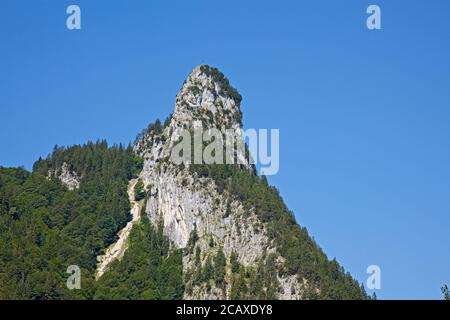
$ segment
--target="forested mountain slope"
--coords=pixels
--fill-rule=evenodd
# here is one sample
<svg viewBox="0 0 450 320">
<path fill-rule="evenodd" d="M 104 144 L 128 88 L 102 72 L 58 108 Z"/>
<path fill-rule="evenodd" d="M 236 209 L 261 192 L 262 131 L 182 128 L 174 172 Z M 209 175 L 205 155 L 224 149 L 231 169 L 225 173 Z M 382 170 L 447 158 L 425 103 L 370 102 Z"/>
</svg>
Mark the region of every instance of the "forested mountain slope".
<svg viewBox="0 0 450 320">
<path fill-rule="evenodd" d="M 178 94 L 173 114 L 163 124 L 158 120 L 139 134 L 133 146 L 110 146 L 104 141 L 69 147 L 56 147 L 46 159 L 38 159 L 31 173 L 21 168 L 0 168 L 0 299 L 283 299 L 367 299 L 364 290 L 334 259 L 330 261 L 306 230 L 296 223 L 293 213 L 287 208 L 275 187 L 270 186 L 264 176 L 258 176 L 250 163 L 221 165 L 191 164 L 176 165 L 169 160 L 170 152 L 178 140 L 181 128 L 192 128 L 195 122 L 206 128 L 217 127 L 236 130 L 242 129 L 241 96 L 218 69 L 203 65 L 194 69 Z M 117 235 L 131 219 L 128 186 L 131 179 L 138 179 L 134 189 L 135 200 L 142 206 L 139 222 L 133 225 L 122 254 L 109 265 L 105 273 L 96 281 L 95 276 L 99 257 L 118 239 Z M 82 274 L 81 290 L 70 290 L 66 287 L 67 269 L 70 265 L 80 266 Z"/>
</svg>

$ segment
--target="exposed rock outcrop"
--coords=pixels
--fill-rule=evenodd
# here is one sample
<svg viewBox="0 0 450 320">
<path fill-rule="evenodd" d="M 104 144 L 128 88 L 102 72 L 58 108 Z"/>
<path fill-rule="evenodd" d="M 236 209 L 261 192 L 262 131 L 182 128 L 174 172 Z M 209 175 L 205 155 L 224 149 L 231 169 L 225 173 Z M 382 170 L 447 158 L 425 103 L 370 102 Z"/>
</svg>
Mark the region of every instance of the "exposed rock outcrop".
<svg viewBox="0 0 450 320">
<path fill-rule="evenodd" d="M 52 169 L 48 171 L 47 179 L 56 178 L 60 180 L 62 184 L 66 185 L 67 188 L 72 191 L 79 188 L 80 183 L 81 179 L 74 170 L 71 170 L 69 164 L 65 162 L 64 162 L 60 168 L 58 169 L 52 170 Z"/>
<path fill-rule="evenodd" d="M 220 192 L 211 178 L 201 178 L 190 172 L 189 165 L 180 167 L 173 164 L 169 158 L 172 147 L 179 139 L 180 131 L 198 126 L 205 128 L 233 129 L 239 137 L 242 121 L 240 107 L 241 97 L 218 70 L 207 66 L 199 66 L 191 73 L 177 96 L 174 112 L 166 126 L 157 132 L 151 130 L 142 136 L 135 146 L 135 151 L 144 158 L 144 166 L 140 176 L 149 191 L 145 210 L 151 221 L 156 225 L 162 225 L 165 233 L 178 248 L 184 248 L 183 267 L 186 284 L 185 299 L 219 299 L 230 298 L 232 278 L 230 267 L 232 254 L 236 254 L 238 263 L 247 268 L 256 269 L 257 264 L 266 262 L 270 254 L 277 255 L 274 245 L 268 238 L 265 225 L 261 223 L 253 210 L 244 209 L 244 205 L 225 192 Z M 214 260 L 220 250 L 224 253 L 227 265 L 224 283 L 219 286 L 208 283 L 193 283 L 190 279 L 191 275 L 199 270 L 210 260 Z M 278 277 L 277 296 L 283 299 L 295 299 L 301 297 L 302 287 L 295 276 Z M 251 170 L 251 166 L 245 159 L 244 154 L 237 152 L 236 157 L 241 158 L 243 170 Z M 275 261 L 281 261 L 279 256 Z"/>
</svg>

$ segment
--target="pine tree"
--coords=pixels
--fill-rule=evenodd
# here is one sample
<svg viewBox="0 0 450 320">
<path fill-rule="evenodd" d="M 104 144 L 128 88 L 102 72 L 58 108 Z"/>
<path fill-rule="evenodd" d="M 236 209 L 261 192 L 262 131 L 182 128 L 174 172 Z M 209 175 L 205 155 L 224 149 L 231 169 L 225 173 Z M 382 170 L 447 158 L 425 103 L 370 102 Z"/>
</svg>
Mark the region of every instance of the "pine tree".
<svg viewBox="0 0 450 320">
<path fill-rule="evenodd" d="M 239 272 L 240 264 L 239 265 L 238 257 L 235 251 L 232 251 L 232 252 L 230 256 L 231 269 L 232 273 L 236 273 Z"/>
<path fill-rule="evenodd" d="M 134 188 L 135 200 L 138 201 L 139 201 L 145 198 L 146 196 L 145 187 L 144 189 L 144 184 L 140 178 L 137 183 L 136 183 Z"/>
<path fill-rule="evenodd" d="M 444 296 L 444 300 L 450 300 L 450 295 L 448 286 L 445 284 L 441 289 L 442 292 Z"/>
<path fill-rule="evenodd" d="M 217 254 L 214 260 L 214 277 L 218 286 L 221 286 L 224 281 L 226 269 L 226 258 L 222 250 L 223 249 L 220 249 Z"/>
</svg>

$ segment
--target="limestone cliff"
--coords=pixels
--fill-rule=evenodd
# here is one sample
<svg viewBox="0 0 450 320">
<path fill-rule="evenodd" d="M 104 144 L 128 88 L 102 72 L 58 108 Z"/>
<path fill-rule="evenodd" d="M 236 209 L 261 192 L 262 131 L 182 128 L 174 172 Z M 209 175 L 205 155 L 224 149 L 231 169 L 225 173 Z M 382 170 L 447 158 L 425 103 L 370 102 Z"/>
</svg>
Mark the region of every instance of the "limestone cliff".
<svg viewBox="0 0 450 320">
<path fill-rule="evenodd" d="M 65 162 L 64 162 L 60 168 L 52 169 L 49 170 L 47 176 L 48 179 L 55 178 L 59 179 L 68 189 L 72 191 L 79 188 L 80 183 L 81 179 L 75 171 L 70 169 L 69 163 Z"/>
<path fill-rule="evenodd" d="M 252 209 L 245 209 L 243 204 L 231 197 L 227 191 L 219 192 L 215 182 L 209 178 L 200 177 L 186 166 L 175 166 L 169 159 L 171 149 L 179 137 L 180 130 L 200 126 L 207 128 L 233 129 L 238 135 L 242 125 L 242 116 L 240 108 L 241 97 L 224 76 L 216 69 L 203 65 L 194 69 L 185 82 L 176 99 L 175 109 L 170 119 L 162 129 L 151 128 L 136 141 L 135 150 L 144 160 L 143 170 L 140 175 L 148 190 L 146 213 L 155 225 L 162 225 L 165 233 L 178 248 L 185 248 L 183 263 L 186 286 L 185 298 L 208 299 L 219 299 L 230 298 L 232 281 L 232 258 L 245 268 L 256 269 L 259 264 L 272 263 L 276 266 L 283 263 L 283 258 L 277 253 L 276 246 L 268 237 L 266 227 Z M 284 299 L 294 299 L 301 298 L 306 281 L 299 281 L 297 276 L 276 276 L 273 286 L 276 290 L 276 297 Z M 219 251 L 223 252 L 226 262 L 224 282 L 216 283 L 209 281 L 194 281 L 193 276 L 198 270 L 203 268 L 218 256 Z M 251 166 L 245 160 L 243 154 L 236 154 L 243 162 L 242 170 L 251 170 Z"/>
</svg>

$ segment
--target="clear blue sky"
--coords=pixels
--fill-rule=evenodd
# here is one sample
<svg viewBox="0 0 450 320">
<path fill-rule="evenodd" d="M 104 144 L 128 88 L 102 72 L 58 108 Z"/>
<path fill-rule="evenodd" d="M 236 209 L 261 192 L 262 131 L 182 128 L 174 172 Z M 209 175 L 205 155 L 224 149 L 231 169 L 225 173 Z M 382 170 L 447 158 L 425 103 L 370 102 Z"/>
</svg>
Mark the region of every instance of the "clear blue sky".
<svg viewBox="0 0 450 320">
<path fill-rule="evenodd" d="M 111 142 L 130 142 L 140 130 L 157 117 L 164 118 L 173 110 L 175 96 L 187 74 L 198 64 L 208 63 L 221 69 L 242 94 L 245 126 L 255 128 L 280 128 L 281 144 L 280 172 L 268 180 L 279 188 L 288 205 L 330 257 L 336 257 L 360 282 L 365 282 L 367 265 L 378 264 L 382 271 L 382 289 L 376 293 L 381 298 L 441 298 L 440 286 L 450 281 L 450 2 L 446 0 L 383 1 L 379 0 L 241 1 L 172 1 L 2 0 L 0 10 L 0 165 L 30 167 L 39 156 L 46 156 L 55 144 L 66 145 L 104 138 Z M 67 5 L 79 4 L 82 11 L 82 31 L 68 31 L 65 26 Z M 382 31 L 368 31 L 365 25 L 368 4 L 379 4 L 382 10 Z"/>
</svg>

